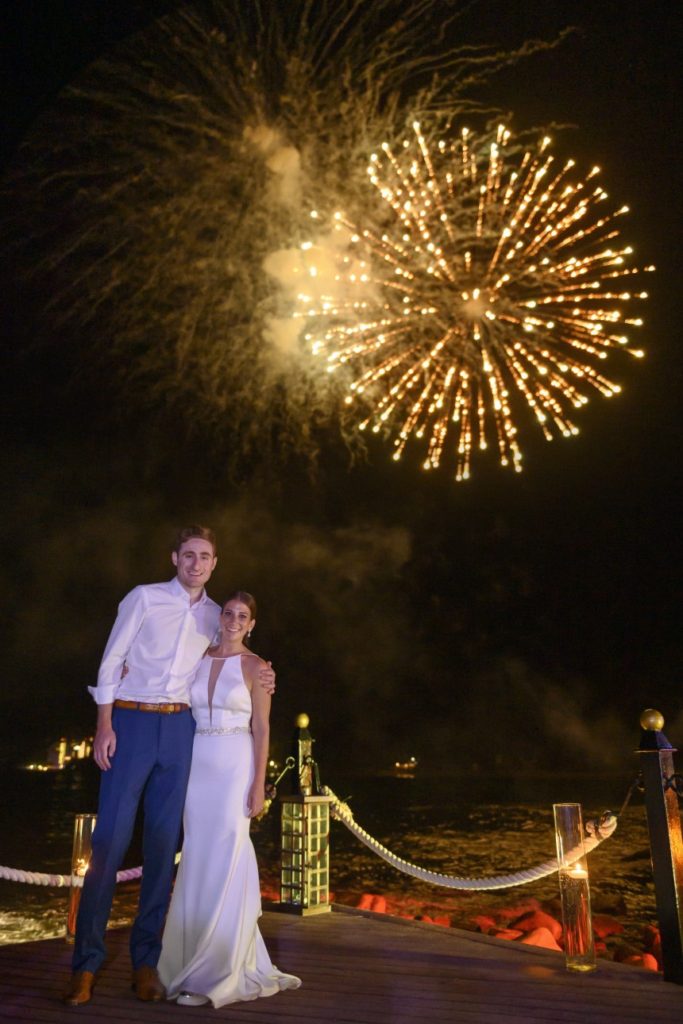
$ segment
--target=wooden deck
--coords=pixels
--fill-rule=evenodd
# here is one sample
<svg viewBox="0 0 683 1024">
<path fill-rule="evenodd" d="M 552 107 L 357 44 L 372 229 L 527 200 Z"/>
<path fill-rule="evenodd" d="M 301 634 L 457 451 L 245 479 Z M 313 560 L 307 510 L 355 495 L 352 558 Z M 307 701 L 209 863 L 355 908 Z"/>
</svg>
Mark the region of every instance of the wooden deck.
<svg viewBox="0 0 683 1024">
<path fill-rule="evenodd" d="M 69 973 L 70 950 L 62 940 L 50 940 L 0 947 L 0 1020 L 57 1024 L 78 1020 L 83 1024 L 127 1024 L 132 1021 L 148 1024 L 185 1024 L 223 1019 L 239 1024 L 435 1024 L 534 1024 L 538 1022 L 589 1024 L 670 1024 L 683 1020 L 683 987 L 664 982 L 657 973 L 600 960 L 597 972 L 585 976 L 566 973 L 563 955 L 467 932 L 338 907 L 333 913 L 305 919 L 268 911 L 262 917 L 262 929 L 274 961 L 281 969 L 301 976 L 303 988 L 266 999 L 224 1007 L 179 1008 L 174 1004 L 141 1004 L 131 992 L 126 929 L 108 933 L 110 958 L 100 977 L 93 1002 L 83 1008 L 64 1008 L 59 998 Z"/>
</svg>

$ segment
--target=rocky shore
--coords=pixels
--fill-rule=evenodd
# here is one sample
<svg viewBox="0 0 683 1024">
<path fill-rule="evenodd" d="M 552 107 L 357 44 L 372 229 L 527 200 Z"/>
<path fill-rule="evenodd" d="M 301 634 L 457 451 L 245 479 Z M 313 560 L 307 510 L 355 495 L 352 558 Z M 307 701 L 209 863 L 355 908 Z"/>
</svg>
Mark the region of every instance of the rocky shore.
<svg viewBox="0 0 683 1024">
<path fill-rule="evenodd" d="M 464 927 L 494 937 L 559 951 L 563 951 L 563 930 L 559 900 L 541 901 L 535 898 L 526 898 L 513 903 L 502 904 L 493 911 L 490 907 L 485 914 L 474 914 L 464 921 L 436 906 L 424 906 L 407 898 L 399 900 L 379 894 L 364 892 L 355 901 L 356 908 L 425 922 L 446 927 Z M 640 934 L 634 937 L 632 928 L 626 936 L 627 929 L 617 913 L 593 912 L 592 920 L 596 954 L 600 957 L 655 971 L 662 970 L 661 943 L 658 927 L 648 924 L 641 927 Z"/>
</svg>

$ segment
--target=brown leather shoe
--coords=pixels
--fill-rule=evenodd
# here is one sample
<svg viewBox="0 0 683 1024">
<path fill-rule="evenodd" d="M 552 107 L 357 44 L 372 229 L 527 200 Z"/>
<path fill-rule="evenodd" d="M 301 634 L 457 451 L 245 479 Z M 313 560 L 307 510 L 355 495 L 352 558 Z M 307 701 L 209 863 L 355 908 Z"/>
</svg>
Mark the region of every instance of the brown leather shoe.
<svg viewBox="0 0 683 1024">
<path fill-rule="evenodd" d="M 159 978 L 157 969 L 148 965 L 144 965 L 133 971 L 133 980 L 132 987 L 136 994 L 139 1000 L 152 1002 L 162 1002 L 166 997 L 166 991 Z"/>
<path fill-rule="evenodd" d="M 95 973 L 88 971 L 74 971 L 69 986 L 63 997 L 62 1001 L 67 1005 L 74 1006 L 84 1005 L 90 1001 L 92 997 L 95 979 Z"/>
</svg>

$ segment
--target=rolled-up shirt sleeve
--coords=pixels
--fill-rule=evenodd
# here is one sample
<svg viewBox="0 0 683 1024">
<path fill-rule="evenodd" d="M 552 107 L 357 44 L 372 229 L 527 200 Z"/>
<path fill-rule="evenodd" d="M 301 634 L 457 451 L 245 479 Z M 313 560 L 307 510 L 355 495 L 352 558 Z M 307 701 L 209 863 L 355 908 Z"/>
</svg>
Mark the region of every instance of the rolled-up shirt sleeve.
<svg viewBox="0 0 683 1024">
<path fill-rule="evenodd" d="M 87 688 L 97 704 L 110 704 L 114 702 L 121 680 L 121 673 L 129 650 L 143 622 L 147 605 L 144 587 L 136 587 L 123 598 L 118 608 L 118 614 L 108 639 L 98 673 L 97 686 Z"/>
</svg>

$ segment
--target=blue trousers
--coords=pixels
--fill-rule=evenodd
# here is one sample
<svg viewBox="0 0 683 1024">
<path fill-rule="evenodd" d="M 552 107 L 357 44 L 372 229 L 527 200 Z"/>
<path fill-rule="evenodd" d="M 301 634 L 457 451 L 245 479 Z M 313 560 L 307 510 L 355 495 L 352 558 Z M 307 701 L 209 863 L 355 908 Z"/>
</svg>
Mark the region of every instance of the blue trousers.
<svg viewBox="0 0 683 1024">
<path fill-rule="evenodd" d="M 146 965 L 156 967 L 161 951 L 161 935 L 168 906 L 191 759 L 194 725 L 190 711 L 167 714 L 114 707 L 112 717 L 117 743 L 110 769 L 102 773 L 97 820 L 92 841 L 92 856 L 84 881 L 79 908 L 72 965 L 74 971 L 98 971 L 106 955 L 104 937 L 114 895 L 117 874 L 130 843 L 140 800 L 144 800 L 143 870 L 138 913 L 131 933 L 130 946 L 133 969 Z"/>
</svg>

